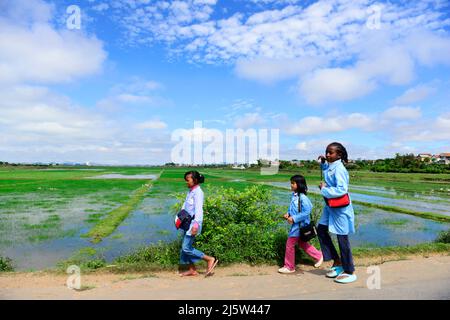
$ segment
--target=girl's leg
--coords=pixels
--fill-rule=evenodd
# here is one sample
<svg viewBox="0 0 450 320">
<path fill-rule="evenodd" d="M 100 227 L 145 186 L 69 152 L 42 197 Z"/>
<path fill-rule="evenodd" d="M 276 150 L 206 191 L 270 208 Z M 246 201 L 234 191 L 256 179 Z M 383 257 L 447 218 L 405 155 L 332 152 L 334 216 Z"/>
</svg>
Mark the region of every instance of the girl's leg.
<svg viewBox="0 0 450 320">
<path fill-rule="evenodd" d="M 298 241 L 298 237 L 288 237 L 286 244 L 285 256 L 284 265 L 287 269 L 291 270 L 295 270 L 295 245 Z"/>
<path fill-rule="evenodd" d="M 197 275 L 196 269 L 194 264 L 198 261 L 204 258 L 205 254 L 198 250 L 192 247 L 195 237 L 187 235 L 185 235 L 183 239 L 181 250 L 180 261 L 181 264 L 189 264 L 189 270 L 181 274 L 186 276 L 189 275 Z"/>
<path fill-rule="evenodd" d="M 213 256 L 209 256 L 205 254 L 202 259 L 207 262 L 207 272 L 210 272 L 214 265 L 215 263 L 216 265 L 216 258 L 212 257 Z"/>
<path fill-rule="evenodd" d="M 354 270 L 355 270 L 353 260 L 350 244 L 348 235 L 337 235 L 338 242 L 341 255 L 341 259 L 343 268 L 345 273 L 349 274 L 353 274 Z"/>
<path fill-rule="evenodd" d="M 301 247 L 308 255 L 314 259 L 315 259 L 316 262 L 320 260 L 322 257 L 323 256 L 321 251 L 317 250 L 314 246 L 307 242 L 304 242 L 299 239 L 298 244 L 299 242 L 299 247 Z"/>
<path fill-rule="evenodd" d="M 321 250 L 323 254 L 324 261 L 334 260 L 334 262 L 333 266 L 340 265 L 340 259 L 335 247 L 334 246 L 331 238 L 328 231 L 328 226 L 321 224 L 319 224 L 317 230 L 319 240 L 321 248 Z"/>
</svg>

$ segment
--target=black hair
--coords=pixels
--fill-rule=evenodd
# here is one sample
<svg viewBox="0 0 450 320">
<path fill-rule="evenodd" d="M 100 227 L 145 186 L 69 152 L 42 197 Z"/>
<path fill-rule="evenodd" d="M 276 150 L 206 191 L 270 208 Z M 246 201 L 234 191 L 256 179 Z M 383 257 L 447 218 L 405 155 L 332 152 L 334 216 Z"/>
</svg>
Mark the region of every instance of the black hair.
<svg viewBox="0 0 450 320">
<path fill-rule="evenodd" d="M 203 175 L 202 175 L 197 171 L 189 171 L 184 174 L 184 178 L 186 181 L 187 176 L 190 175 L 191 175 L 193 180 L 196 186 L 198 184 L 204 183 L 205 179 Z"/>
<path fill-rule="evenodd" d="M 302 193 L 306 195 L 307 195 L 307 191 L 308 189 L 305 177 L 301 175 L 295 175 L 290 178 L 291 183 L 292 182 L 295 182 L 297 186 L 297 190 L 296 191 L 300 197 L 301 192 Z"/>
<path fill-rule="evenodd" d="M 342 144 L 337 142 L 333 142 L 327 146 L 327 150 L 329 146 L 330 147 L 335 147 L 341 158 L 341 159 L 344 163 L 348 163 L 348 154 L 346 149 Z"/>
</svg>

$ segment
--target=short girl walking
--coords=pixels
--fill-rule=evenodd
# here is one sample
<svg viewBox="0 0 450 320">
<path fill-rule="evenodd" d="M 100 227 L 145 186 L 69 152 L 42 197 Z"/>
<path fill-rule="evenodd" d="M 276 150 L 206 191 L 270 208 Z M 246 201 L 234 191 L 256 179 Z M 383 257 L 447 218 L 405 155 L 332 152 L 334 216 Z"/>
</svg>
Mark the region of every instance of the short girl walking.
<svg viewBox="0 0 450 320">
<path fill-rule="evenodd" d="M 310 216 L 312 209 L 312 204 L 307 195 L 307 186 L 305 178 L 301 175 L 295 175 L 290 179 L 291 183 L 291 190 L 293 191 L 290 204 L 288 211 L 283 217 L 292 225 L 288 237 L 286 244 L 284 267 L 280 268 L 278 272 L 286 274 L 295 272 L 295 246 L 298 242 L 299 247 L 303 249 L 303 250 L 316 261 L 315 267 L 319 267 L 323 261 L 322 257 L 322 253 L 313 246 L 307 242 L 300 241 L 300 227 L 310 224 Z M 300 201 L 300 211 L 299 213 L 299 203 Z"/>
</svg>

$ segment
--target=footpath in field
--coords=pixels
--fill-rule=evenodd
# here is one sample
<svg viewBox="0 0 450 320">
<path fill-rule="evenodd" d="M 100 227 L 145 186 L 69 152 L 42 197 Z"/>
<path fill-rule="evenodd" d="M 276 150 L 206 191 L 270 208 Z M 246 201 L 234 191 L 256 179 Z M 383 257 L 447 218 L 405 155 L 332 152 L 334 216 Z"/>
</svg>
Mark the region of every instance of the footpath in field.
<svg viewBox="0 0 450 320">
<path fill-rule="evenodd" d="M 391 299 L 450 299 L 450 256 L 437 255 L 428 257 L 412 257 L 408 260 L 391 261 L 379 264 L 380 288 L 376 288 L 377 284 L 373 277 L 375 272 L 367 273 L 370 262 L 357 267 L 356 271 L 359 278 L 357 282 L 346 285 L 337 284 L 323 276 L 326 272 L 325 268 L 315 269 L 311 266 L 299 265 L 300 270 L 296 274 L 286 275 L 277 274 L 277 266 L 259 266 L 237 265 L 226 267 L 218 267 L 213 277 L 206 278 L 202 276 L 191 278 L 181 278 L 173 272 L 160 272 L 152 274 L 92 274 L 82 275 L 82 286 L 86 289 L 79 292 L 66 288 L 67 276 L 35 273 L 0 274 L 0 299 L 142 299 L 146 300 L 171 299 L 186 299 L 186 293 L 189 292 L 189 299 L 229 299 L 234 300 L 257 299 Z M 373 289 L 368 288 L 369 283 Z"/>
</svg>

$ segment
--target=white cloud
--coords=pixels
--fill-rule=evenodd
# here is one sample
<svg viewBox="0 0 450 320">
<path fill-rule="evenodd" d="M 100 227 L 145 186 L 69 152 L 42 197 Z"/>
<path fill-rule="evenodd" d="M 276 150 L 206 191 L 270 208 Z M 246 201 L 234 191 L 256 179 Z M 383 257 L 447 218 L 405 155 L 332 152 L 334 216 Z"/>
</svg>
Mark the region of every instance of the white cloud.
<svg viewBox="0 0 450 320">
<path fill-rule="evenodd" d="M 388 109 L 382 113 L 381 117 L 385 120 L 410 120 L 419 119 L 421 116 L 421 111 L 420 107 L 411 107 L 395 106 L 393 107 Z"/>
<path fill-rule="evenodd" d="M 128 108 L 136 106 L 137 107 L 162 107 L 171 105 L 171 102 L 158 94 L 164 87 L 161 83 L 153 80 L 147 80 L 136 77 L 132 77 L 129 81 L 115 85 L 110 90 L 108 96 L 97 102 L 97 106 L 100 110 L 113 112 L 122 111 Z"/>
<path fill-rule="evenodd" d="M 295 135 L 315 135 L 343 131 L 355 128 L 366 130 L 372 129 L 373 119 L 366 115 L 359 113 L 353 113 L 348 115 L 335 117 L 320 117 L 312 116 L 303 118 L 299 121 L 291 124 L 288 124 L 285 130 L 288 134 Z"/>
<path fill-rule="evenodd" d="M 102 42 L 92 36 L 88 36 L 79 31 L 57 30 L 49 22 L 52 10 L 51 6 L 42 1 L 34 0 L 30 2 L 16 1 L 6 3 L 7 15 L 0 16 L 0 83 L 21 83 L 25 82 L 40 83 L 55 83 L 69 81 L 81 77 L 99 72 L 106 57 Z M 20 14 L 25 14 L 19 20 L 16 16 Z M 24 18 L 28 23 L 24 23 Z"/>
<path fill-rule="evenodd" d="M 263 124 L 266 122 L 264 118 L 260 115 L 257 113 L 247 113 L 243 115 L 236 118 L 235 123 L 235 127 L 243 129 L 246 129 L 255 126 Z"/>
<path fill-rule="evenodd" d="M 427 142 L 450 141 L 450 113 L 445 114 L 441 114 L 432 120 L 426 120 L 424 119 L 418 123 L 410 124 L 398 127 L 395 132 L 395 136 L 398 141 L 403 142 Z"/>
<path fill-rule="evenodd" d="M 139 129 L 151 129 L 149 130 L 163 129 L 167 128 L 167 123 L 164 122 L 160 120 L 154 119 L 156 120 L 151 120 L 137 124 L 136 127 Z"/>
<path fill-rule="evenodd" d="M 156 121 L 140 124 L 121 119 L 112 118 L 95 110 L 76 105 L 69 97 L 55 93 L 44 85 L 61 83 L 88 76 L 101 71 L 102 65 L 106 57 L 102 42 L 77 30 L 72 31 L 55 28 L 52 22 L 54 7 L 41 0 L 21 1 L 0 1 L 0 150 L 2 161 L 16 162 L 53 161 L 74 161 L 79 162 L 92 161 L 111 164 L 130 163 L 159 163 L 164 160 L 171 146 L 169 134 L 158 129 L 154 132 L 140 129 L 139 126 L 147 128 L 163 128 L 165 123 Z M 129 105 L 152 104 L 162 104 L 163 99 L 154 93 L 164 87 L 156 81 L 146 81 L 136 78 L 124 84 L 116 86 L 110 93 L 113 102 Z"/>
<path fill-rule="evenodd" d="M 367 77 L 358 70 L 352 69 L 335 68 L 333 69 L 320 69 L 306 76 L 300 84 L 300 91 L 308 103 L 313 104 L 321 104 L 330 101 L 344 101 L 363 96 L 372 91 L 377 86 L 374 82 L 366 78 Z"/>
<path fill-rule="evenodd" d="M 178 1 L 156 2 L 153 11 L 137 2 L 118 1 L 116 18 L 118 23 L 128 30 L 127 39 L 133 43 L 151 44 L 156 41 L 169 44 L 169 54 L 182 57 L 192 62 L 220 64 L 235 64 L 235 72 L 240 77 L 266 83 L 295 78 L 300 79 L 299 91 L 309 103 L 319 104 L 331 101 L 347 101 L 369 94 L 382 85 L 405 85 L 415 79 L 417 66 L 450 65 L 450 39 L 446 30 L 450 23 L 445 14 L 448 5 L 440 2 L 393 2 L 376 4 L 381 10 L 380 29 L 371 30 L 365 25 L 372 13 L 367 10 L 374 2 L 367 0 L 350 1 L 346 0 L 322 0 L 307 5 L 294 0 L 279 1 L 265 0 L 252 2 L 258 6 L 246 7 L 246 11 L 235 12 L 230 16 L 214 17 L 215 1 L 201 3 L 190 0 L 182 4 Z M 148 15 L 137 14 L 136 8 L 148 10 Z"/>
<path fill-rule="evenodd" d="M 236 74 L 240 77 L 265 83 L 271 83 L 292 78 L 296 78 L 303 74 L 312 70 L 323 63 L 323 59 L 308 57 L 303 58 L 291 59 L 280 59 L 280 60 L 265 58 L 256 58 L 252 60 L 239 59 L 236 64 L 235 69 Z"/>
<path fill-rule="evenodd" d="M 1 120 L 3 133 L 13 133 L 17 135 L 27 134 L 38 142 L 41 139 L 53 139 L 53 141 L 71 141 L 95 138 L 96 139 L 107 138 L 114 129 L 110 126 L 106 120 L 99 116 L 94 115 L 79 107 L 73 105 L 68 98 L 51 93 L 48 89 L 41 87 L 19 86 L 10 88 L 4 91 L 0 91 L 1 102 L 0 107 Z"/>
<path fill-rule="evenodd" d="M 425 99 L 430 95 L 434 93 L 436 90 L 435 88 L 427 85 L 418 85 L 405 91 L 401 96 L 397 97 L 394 101 L 395 104 L 400 105 L 409 105 Z"/>
<path fill-rule="evenodd" d="M 102 3 L 98 4 L 92 7 L 95 10 L 101 12 L 109 9 L 109 5 L 106 3 Z"/>
<path fill-rule="evenodd" d="M 28 162 L 41 161 L 45 162 L 52 161 L 60 162 L 65 161 L 73 161 L 80 162 L 91 161 L 109 164 L 132 163 L 159 163 L 169 160 L 167 155 L 171 147 L 169 133 L 160 130 L 166 128 L 166 123 L 156 119 L 141 123 L 135 123 L 120 119 L 114 119 L 76 105 L 67 97 L 55 94 L 45 87 L 27 86 L 16 86 L 0 89 L 0 149 L 2 161 L 17 161 Z"/>
</svg>

